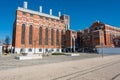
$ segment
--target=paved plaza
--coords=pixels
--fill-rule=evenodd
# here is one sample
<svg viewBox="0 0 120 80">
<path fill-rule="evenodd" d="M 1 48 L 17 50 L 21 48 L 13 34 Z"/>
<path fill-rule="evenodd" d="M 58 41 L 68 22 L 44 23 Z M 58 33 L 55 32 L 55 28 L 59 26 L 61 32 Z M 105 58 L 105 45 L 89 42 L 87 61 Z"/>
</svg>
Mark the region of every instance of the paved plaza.
<svg viewBox="0 0 120 80">
<path fill-rule="evenodd" d="M 76 56 L 72 57 L 73 56 L 67 56 L 63 55 L 59 56 L 52 55 L 52 56 L 45 57 L 44 56 L 42 60 L 38 59 L 39 60 L 28 60 L 20 61 L 13 58 L 16 56 L 18 55 L 14 55 L 2 56 L 0 59 L 0 80 L 120 80 L 120 55 L 104 55 L 104 57 L 100 56 L 102 55 L 94 54 L 81 54 L 80 56 Z"/>
<path fill-rule="evenodd" d="M 22 61 L 15 59 L 15 56 L 19 56 L 19 54 L 12 54 L 5 56 L 7 55 L 5 55 L 1 57 L 0 58 L 0 70 L 12 68 L 21 67 L 28 66 L 37 65 L 42 64 L 40 65 L 45 64 L 54 63 L 66 61 L 76 60 L 90 58 L 97 57 L 101 57 L 101 55 L 97 54 L 90 54 L 84 53 L 80 53 L 80 56 L 72 56 L 58 55 L 54 55 L 43 57 L 43 59 L 31 60 L 20 60 Z"/>
</svg>

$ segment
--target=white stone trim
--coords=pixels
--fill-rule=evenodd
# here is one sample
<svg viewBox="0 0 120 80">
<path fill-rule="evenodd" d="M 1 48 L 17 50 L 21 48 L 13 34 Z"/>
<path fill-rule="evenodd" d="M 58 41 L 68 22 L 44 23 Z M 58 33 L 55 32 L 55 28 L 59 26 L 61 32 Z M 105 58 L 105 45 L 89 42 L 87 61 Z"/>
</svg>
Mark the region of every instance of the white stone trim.
<svg viewBox="0 0 120 80">
<path fill-rule="evenodd" d="M 59 20 L 61 19 L 59 17 L 47 14 L 38 12 L 36 11 L 31 10 L 19 7 L 18 7 L 17 11 L 18 10 L 30 13 L 35 14 L 42 16 L 53 18 Z"/>
<path fill-rule="evenodd" d="M 33 54 L 34 53 L 42 54 L 45 53 L 51 53 L 60 52 L 60 54 L 62 49 L 60 48 L 25 48 L 25 53 Z M 22 53 L 19 51 L 23 48 L 15 48 L 15 53 Z M 29 49 L 32 49 L 32 52 L 29 52 Z M 42 49 L 41 53 L 40 51 L 39 53 L 39 49 Z M 45 50 L 48 49 L 48 51 Z M 54 49 L 53 50 L 53 51 L 50 50 Z M 56 50 L 59 49 L 59 51 Z"/>
</svg>

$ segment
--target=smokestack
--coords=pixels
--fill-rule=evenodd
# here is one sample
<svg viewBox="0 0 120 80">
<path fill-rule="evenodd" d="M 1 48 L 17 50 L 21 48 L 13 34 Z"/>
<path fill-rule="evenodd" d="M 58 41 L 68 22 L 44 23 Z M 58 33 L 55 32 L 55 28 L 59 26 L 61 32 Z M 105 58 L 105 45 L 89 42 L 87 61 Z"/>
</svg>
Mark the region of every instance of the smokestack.
<svg viewBox="0 0 120 80">
<path fill-rule="evenodd" d="M 58 14 L 59 18 L 61 16 L 61 12 L 59 10 Z"/>
<path fill-rule="evenodd" d="M 28 9 L 27 8 L 27 2 L 25 0 L 24 4 L 24 8 Z"/>
<path fill-rule="evenodd" d="M 52 15 L 52 9 L 50 9 L 50 15 Z"/>
<path fill-rule="evenodd" d="M 39 7 L 41 14 L 42 12 L 42 6 Z"/>
</svg>

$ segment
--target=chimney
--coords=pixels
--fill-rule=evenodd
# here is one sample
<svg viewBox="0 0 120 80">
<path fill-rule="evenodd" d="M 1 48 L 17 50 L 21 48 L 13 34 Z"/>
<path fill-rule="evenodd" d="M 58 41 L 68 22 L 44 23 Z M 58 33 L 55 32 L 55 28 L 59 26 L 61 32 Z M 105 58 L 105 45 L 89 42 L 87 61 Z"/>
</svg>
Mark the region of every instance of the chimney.
<svg viewBox="0 0 120 80">
<path fill-rule="evenodd" d="M 24 4 L 24 8 L 28 9 L 27 8 L 27 2 L 25 0 Z"/>
<path fill-rule="evenodd" d="M 59 18 L 61 16 L 61 12 L 59 10 L 58 14 Z"/>
<path fill-rule="evenodd" d="M 52 15 L 52 9 L 50 9 L 50 15 Z"/>
<path fill-rule="evenodd" d="M 39 9 L 42 14 L 42 6 L 40 6 Z"/>
</svg>

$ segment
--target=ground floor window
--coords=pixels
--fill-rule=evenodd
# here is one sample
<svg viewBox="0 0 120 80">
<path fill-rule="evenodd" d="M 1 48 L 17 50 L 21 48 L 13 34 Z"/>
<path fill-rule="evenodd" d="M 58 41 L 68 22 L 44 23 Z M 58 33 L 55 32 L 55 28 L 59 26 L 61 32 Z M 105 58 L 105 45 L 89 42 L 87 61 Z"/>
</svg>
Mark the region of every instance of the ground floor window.
<svg viewBox="0 0 120 80">
<path fill-rule="evenodd" d="M 59 49 L 56 50 L 59 51 Z"/>
<path fill-rule="evenodd" d="M 51 51 L 54 51 L 54 49 L 51 49 Z"/>
<path fill-rule="evenodd" d="M 46 53 L 48 50 L 49 49 L 46 49 Z"/>
<path fill-rule="evenodd" d="M 21 50 L 20 48 L 20 53 L 24 52 L 23 51 L 23 47 Z"/>
<path fill-rule="evenodd" d="M 33 52 L 32 51 L 31 47 L 30 49 L 28 49 L 29 52 Z"/>
<path fill-rule="evenodd" d="M 39 52 L 42 52 L 42 49 L 39 49 Z"/>
</svg>

